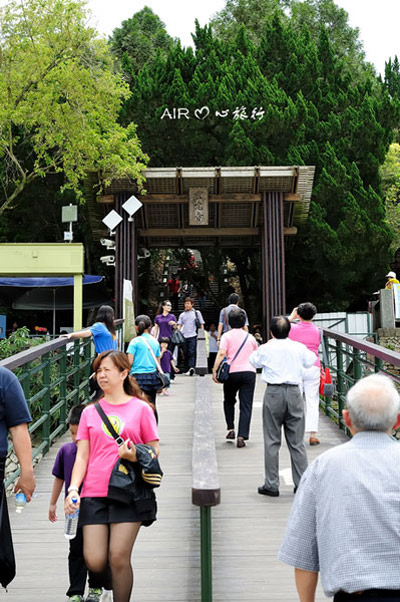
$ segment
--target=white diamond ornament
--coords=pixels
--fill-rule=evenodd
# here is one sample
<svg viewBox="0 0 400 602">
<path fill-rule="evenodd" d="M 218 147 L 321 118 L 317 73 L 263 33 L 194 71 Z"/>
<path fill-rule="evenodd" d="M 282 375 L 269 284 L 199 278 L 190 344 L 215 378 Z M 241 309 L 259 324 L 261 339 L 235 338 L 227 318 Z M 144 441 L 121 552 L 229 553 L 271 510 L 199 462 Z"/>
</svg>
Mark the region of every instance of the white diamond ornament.
<svg viewBox="0 0 400 602">
<path fill-rule="evenodd" d="M 122 205 L 122 207 L 129 215 L 129 220 L 127 221 L 133 221 L 133 217 L 132 216 L 142 207 L 142 203 L 133 195 Z"/>
<path fill-rule="evenodd" d="M 120 224 L 123 219 L 115 210 L 112 210 L 112 211 L 108 213 L 104 219 L 101 221 L 109 228 L 111 236 L 113 234 L 114 234 L 113 230 Z"/>
</svg>

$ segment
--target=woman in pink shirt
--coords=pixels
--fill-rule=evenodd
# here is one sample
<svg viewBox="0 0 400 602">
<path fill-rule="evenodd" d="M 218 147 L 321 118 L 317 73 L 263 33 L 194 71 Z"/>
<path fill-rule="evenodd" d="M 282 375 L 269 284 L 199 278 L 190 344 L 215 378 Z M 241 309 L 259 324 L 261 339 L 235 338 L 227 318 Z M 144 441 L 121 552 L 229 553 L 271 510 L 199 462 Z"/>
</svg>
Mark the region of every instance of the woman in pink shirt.
<svg viewBox="0 0 400 602">
<path fill-rule="evenodd" d="M 236 396 L 239 392 L 240 408 L 237 447 L 245 447 L 245 442 L 249 437 L 250 426 L 255 385 L 256 369 L 250 364 L 248 359 L 252 352 L 258 348 L 255 338 L 244 330 L 247 318 L 244 309 L 234 308 L 229 313 L 228 319 L 231 329 L 222 336 L 218 353 L 213 368 L 213 379 L 217 384 L 216 372 L 225 355 L 230 366 L 229 377 L 223 385 L 224 399 L 224 410 L 227 427 L 226 439 L 235 439 L 235 432 L 234 427 Z M 233 358 L 245 340 L 245 342 L 235 359 Z"/>
<path fill-rule="evenodd" d="M 305 432 L 310 432 L 309 445 L 318 445 L 320 441 L 317 436 L 318 434 L 319 412 L 319 394 L 320 372 L 321 366 L 318 353 L 321 337 L 320 331 L 312 322 L 317 310 L 315 306 L 309 302 L 304 302 L 294 309 L 289 317 L 289 321 L 300 320 L 295 324 L 291 323 L 291 328 L 289 334 L 289 338 L 304 344 L 310 350 L 316 355 L 316 361 L 314 365 L 304 370 L 303 375 L 302 390 L 304 394 L 306 403 L 306 411 Z"/>
<path fill-rule="evenodd" d="M 77 454 L 65 503 L 65 512 L 70 515 L 80 506 L 79 523 L 83 528 L 84 544 L 84 556 L 87 567 L 93 572 L 102 573 L 109 562 L 111 566 L 114 602 L 129 602 L 133 583 L 133 574 L 130 562 L 131 552 L 141 525 L 148 526 L 156 519 L 156 503 L 154 497 L 145 509 L 137 507 L 135 502 L 125 503 L 107 498 L 109 480 L 113 466 L 119 457 L 137 462 L 135 444 L 150 444 L 159 453 L 158 433 L 154 413 L 133 377 L 129 376 L 130 365 L 126 354 L 116 351 L 105 351 L 96 358 L 93 365 L 98 383 L 104 394 L 99 403 L 116 431 L 125 441 L 120 447 L 105 426 L 94 405 L 89 405 L 82 413 L 77 435 Z M 81 495 L 77 492 L 84 479 Z M 72 498 L 78 498 L 77 504 L 72 504 Z"/>
</svg>

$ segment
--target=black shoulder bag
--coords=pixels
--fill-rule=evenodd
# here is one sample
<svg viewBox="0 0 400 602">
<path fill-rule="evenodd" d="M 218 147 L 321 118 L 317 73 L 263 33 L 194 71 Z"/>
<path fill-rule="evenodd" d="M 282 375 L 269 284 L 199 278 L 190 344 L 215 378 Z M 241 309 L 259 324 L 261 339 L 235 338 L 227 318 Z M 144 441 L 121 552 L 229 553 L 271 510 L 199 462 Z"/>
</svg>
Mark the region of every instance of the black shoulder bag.
<svg viewBox="0 0 400 602">
<path fill-rule="evenodd" d="M 156 452 L 153 447 L 147 444 L 135 444 L 137 459 L 138 461 L 134 463 L 119 457 L 112 470 L 108 486 L 108 498 L 129 503 L 136 499 L 141 480 L 148 488 L 152 489 L 160 486 L 163 473 L 159 464 Z M 95 407 L 105 425 L 119 447 L 124 444 L 124 439 L 118 434 L 99 403 L 97 401 Z"/>
</svg>

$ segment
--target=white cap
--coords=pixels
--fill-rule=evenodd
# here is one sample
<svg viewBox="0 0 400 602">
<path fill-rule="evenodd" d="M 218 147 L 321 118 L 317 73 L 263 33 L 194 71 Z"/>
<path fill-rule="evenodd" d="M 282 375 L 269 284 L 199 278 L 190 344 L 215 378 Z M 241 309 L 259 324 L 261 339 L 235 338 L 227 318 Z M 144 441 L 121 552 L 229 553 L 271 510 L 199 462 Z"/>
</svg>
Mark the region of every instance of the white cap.
<svg viewBox="0 0 400 602">
<path fill-rule="evenodd" d="M 386 275 L 386 277 L 394 278 L 395 279 L 396 277 L 396 273 L 392 271 L 389 271 Z"/>
</svg>

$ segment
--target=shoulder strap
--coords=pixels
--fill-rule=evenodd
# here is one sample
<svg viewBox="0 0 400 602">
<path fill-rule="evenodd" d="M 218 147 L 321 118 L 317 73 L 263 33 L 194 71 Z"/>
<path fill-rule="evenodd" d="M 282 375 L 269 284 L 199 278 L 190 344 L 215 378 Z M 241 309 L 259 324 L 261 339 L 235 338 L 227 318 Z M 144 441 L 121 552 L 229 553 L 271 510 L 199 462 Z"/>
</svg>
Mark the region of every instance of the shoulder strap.
<svg viewBox="0 0 400 602">
<path fill-rule="evenodd" d="M 95 402 L 94 406 L 108 430 L 115 440 L 118 445 L 120 446 L 124 443 L 124 439 L 120 436 L 118 434 L 115 430 L 112 424 L 105 413 L 101 406 L 99 402 Z"/>
<path fill-rule="evenodd" d="M 235 360 L 241 351 L 245 344 L 248 338 L 249 334 L 250 333 L 247 333 L 242 343 L 237 351 L 234 356 L 231 362 L 230 363 L 231 366 L 232 364 Z"/>
<path fill-rule="evenodd" d="M 321 327 L 320 331 L 321 337 L 320 336 L 321 344 L 323 359 L 323 363 L 326 368 L 328 365 L 327 353 L 326 350 L 323 335 L 323 331 Z"/>
<path fill-rule="evenodd" d="M 161 373 L 164 373 L 159 362 L 154 353 L 151 347 L 151 346 L 145 338 L 143 338 L 143 342 L 145 343 L 149 350 L 155 362 L 157 370 Z"/>
</svg>

